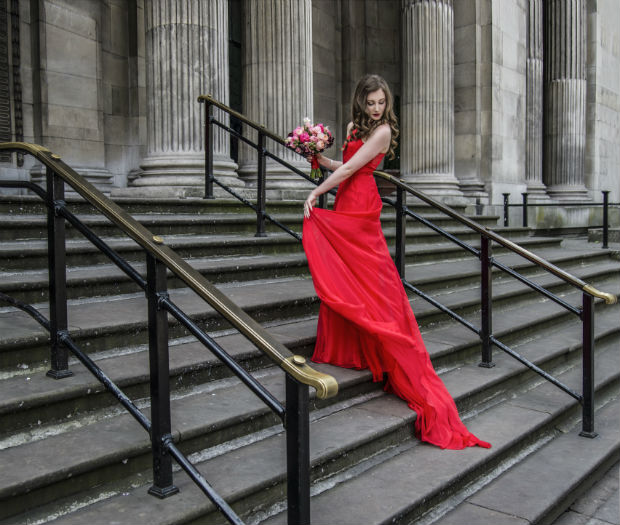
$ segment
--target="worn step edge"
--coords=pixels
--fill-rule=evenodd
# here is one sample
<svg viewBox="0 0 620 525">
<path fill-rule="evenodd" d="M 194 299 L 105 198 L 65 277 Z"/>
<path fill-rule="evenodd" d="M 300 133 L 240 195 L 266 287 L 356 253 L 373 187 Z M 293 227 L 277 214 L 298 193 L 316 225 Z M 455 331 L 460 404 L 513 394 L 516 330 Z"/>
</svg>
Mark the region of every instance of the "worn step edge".
<svg viewBox="0 0 620 525">
<path fill-rule="evenodd" d="M 238 282 L 264 278 L 300 275 L 308 275 L 308 269 L 305 253 L 292 254 L 192 259 L 191 265 L 207 278 L 216 283 Z M 99 295 L 127 293 L 138 290 L 137 285 L 123 272 L 112 264 L 69 268 L 67 274 L 67 290 L 69 298 L 85 298 Z M 420 270 L 424 270 L 424 265 L 409 263 L 406 268 L 407 278 L 427 290 L 447 287 L 468 280 L 479 279 L 479 262 L 473 259 L 467 261 L 466 270 L 461 269 L 464 263 L 451 260 L 433 265 L 436 271 L 429 277 L 419 277 Z M 0 272 L 1 291 L 26 302 L 39 302 L 47 296 L 48 282 L 48 271 L 46 269 L 21 272 Z M 584 266 L 605 260 L 608 254 L 596 252 L 582 252 L 565 255 L 560 251 L 550 250 L 540 255 L 553 264 L 562 266 L 564 270 L 570 273 Z M 527 275 L 543 271 L 532 263 L 520 257 L 501 254 L 495 259 Z M 168 287 L 171 289 L 186 286 L 168 271 Z M 145 263 L 133 263 L 134 268 L 144 277 L 145 273 Z M 494 275 L 502 275 L 501 269 L 493 268 Z M 449 269 L 441 271 L 444 266 Z"/>
<path fill-rule="evenodd" d="M 119 452 L 117 455 L 116 453 L 117 457 L 118 455 L 117 460 L 122 457 L 127 457 L 127 455 L 132 455 L 125 452 Z M 463 397 L 466 397 L 466 395 L 464 395 L 457 398 L 459 399 Z M 331 368 L 333 367 L 329 367 L 327 368 Z M 32 482 L 32 480 L 29 481 Z M 29 457 L 28 454 L 27 456 Z"/>
<path fill-rule="evenodd" d="M 553 386 L 545 384 L 491 408 L 466 421 L 468 428 L 482 438 L 491 441 L 493 448 L 488 451 L 475 449 L 467 451 L 442 451 L 423 446 L 415 447 L 369 470 L 362 475 L 343 482 L 335 487 L 312 498 L 313 524 L 317 525 L 338 523 L 342 525 L 397 523 L 412 523 L 454 494 L 478 479 L 490 473 L 504 462 L 526 450 L 548 436 L 558 435 L 557 426 L 573 419 L 575 410 L 579 407 L 578 402 L 558 390 L 564 396 L 553 399 L 545 411 L 528 407 L 524 401 Z M 597 383 L 597 393 L 613 388 L 617 389 L 620 378 L 620 373 L 606 369 L 613 360 L 613 352 L 608 352 L 608 364 L 599 364 L 597 371 L 601 381 Z M 272 525 L 285 523 L 284 515 L 280 515 L 261 523 Z M 372 494 L 372 503 L 363 502 L 364 494 Z M 618 431 L 613 430 L 615 439 Z M 378 516 L 377 509 L 383 513 Z"/>
<path fill-rule="evenodd" d="M 101 336 L 105 335 L 110 344 L 105 348 L 115 345 L 113 335 L 126 338 L 129 333 L 136 335 L 135 344 L 145 343 L 146 333 L 146 314 L 140 315 L 145 309 L 145 302 L 140 295 L 122 299 L 127 306 L 131 306 L 131 312 L 139 316 L 129 320 L 126 313 L 114 321 L 105 302 L 76 303 L 80 308 L 70 307 L 69 312 L 70 325 L 81 328 L 71 329 L 71 335 L 78 344 L 86 343 L 85 350 L 95 352 L 104 349 L 101 345 L 104 341 Z M 259 290 L 263 283 L 247 283 L 242 286 L 220 286 L 240 307 L 261 322 L 271 321 L 285 310 L 289 319 L 315 312 L 319 303 L 309 279 L 294 279 L 287 282 L 294 282 L 294 295 L 286 299 L 287 281 L 278 281 L 282 291 L 275 293 L 276 283 L 270 282 L 270 293 L 279 295 L 277 299 L 268 303 L 252 294 L 254 290 Z M 2 314 L 5 324 L 10 320 L 16 328 L 22 326 L 13 334 L 0 340 L 0 350 L 3 366 L 12 366 L 16 363 L 42 361 L 47 357 L 49 336 L 38 324 L 20 312 Z M 172 299 L 194 319 L 204 325 L 207 332 L 225 328 L 225 322 L 205 303 L 185 290 L 172 290 Z M 445 305 L 470 316 L 479 306 L 479 299 L 474 291 L 448 295 Z M 446 317 L 433 306 L 418 298 L 413 298 L 412 305 L 421 327 L 430 322 L 436 322 Z M 513 292 L 509 290 L 503 297 L 497 289 L 520 290 L 525 298 L 532 298 L 535 292 L 517 282 L 517 284 L 507 283 L 495 287 L 494 300 L 500 301 L 502 297 L 509 298 Z M 183 331 L 176 321 L 170 320 L 170 337 L 183 336 Z M 565 298 L 570 302 L 569 295 L 575 298 L 574 302 L 579 305 L 580 299 L 570 290 Z M 101 316 L 109 316 L 108 322 L 103 326 L 98 320 Z M 553 303 L 550 308 L 561 308 Z M 47 309 L 42 307 L 42 313 L 47 314 Z M 558 281 L 558 286 L 565 286 Z M 121 312 L 117 306 L 116 312 Z"/>
<path fill-rule="evenodd" d="M 119 505 L 122 515 L 126 516 L 135 512 L 149 517 L 149 522 L 154 524 L 183 523 L 192 522 L 200 516 L 205 520 L 208 515 L 210 524 L 219 522 L 218 516 L 212 516 L 213 506 L 194 488 L 188 485 L 183 474 L 174 480 L 184 495 L 178 507 L 167 507 L 163 504 L 150 502 L 144 486 L 130 492 L 129 497 L 116 497 L 62 519 L 58 523 L 76 523 L 96 520 L 96 512 L 104 512 L 107 517 L 113 514 L 115 504 Z M 242 514 L 255 513 L 261 504 L 265 505 L 264 498 L 266 489 L 270 492 L 269 497 L 283 496 L 283 487 L 274 489 L 274 483 L 283 484 L 284 472 L 282 467 L 278 477 L 272 476 L 268 479 L 251 480 L 249 475 L 243 476 L 244 488 L 238 485 L 232 489 L 223 485 L 220 493 Z M 567 415 L 571 404 L 567 403 L 553 414 L 547 414 L 523 432 L 510 444 L 490 450 L 495 463 L 513 453 L 515 448 L 522 448 L 534 439 L 534 434 L 539 435 L 552 430 L 554 424 Z M 453 454 L 422 444 L 416 443 L 410 452 L 426 455 Z M 226 479 L 226 475 L 218 476 L 218 469 L 213 469 L 213 463 L 208 462 L 198 467 L 213 476 L 214 482 Z M 455 486 L 469 482 L 473 473 L 461 472 L 456 475 Z M 324 467 L 314 450 L 312 461 L 315 473 Z M 263 457 L 252 450 L 248 450 L 242 457 Z M 482 459 L 473 471 L 478 471 L 486 466 L 487 460 Z M 357 516 L 351 523 L 367 523 L 364 516 Z M 222 457 L 220 463 L 233 469 L 226 457 Z M 312 424 L 310 433 L 319 433 L 319 427 Z M 484 458 L 485 451 L 476 450 L 472 453 Z M 347 523 L 339 519 L 331 519 L 325 523 Z M 363 498 L 367 492 L 357 491 L 358 497 Z M 446 497 L 445 491 L 439 490 L 440 498 Z M 484 437 L 484 432 L 477 431 L 478 435 Z M 321 523 L 314 517 L 313 523 Z M 381 483 L 389 484 L 387 479 Z M 235 456 L 240 456 L 238 451 Z"/>
<path fill-rule="evenodd" d="M 589 445 L 579 434 L 579 426 L 573 428 L 534 452 L 487 485 L 464 500 L 454 509 L 431 523 L 435 525 L 461 525 L 465 523 L 505 523 L 542 525 L 551 523 L 602 476 L 620 457 L 620 440 L 617 436 L 617 429 L 620 422 L 618 415 L 618 402 L 612 402 L 595 413 L 600 433 Z"/>
</svg>

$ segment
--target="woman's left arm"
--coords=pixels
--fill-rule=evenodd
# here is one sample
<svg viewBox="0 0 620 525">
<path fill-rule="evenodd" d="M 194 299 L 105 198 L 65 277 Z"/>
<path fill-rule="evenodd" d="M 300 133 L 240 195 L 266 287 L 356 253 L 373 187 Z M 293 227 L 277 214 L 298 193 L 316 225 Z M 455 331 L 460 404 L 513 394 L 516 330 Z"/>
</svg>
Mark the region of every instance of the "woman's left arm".
<svg viewBox="0 0 620 525">
<path fill-rule="evenodd" d="M 339 167 L 322 183 L 318 187 L 311 191 L 304 205 L 304 214 L 307 219 L 316 203 L 316 199 L 322 194 L 327 192 L 348 178 L 386 149 L 389 146 L 391 138 L 391 130 L 388 124 L 383 124 L 377 128 L 363 145 L 353 156 L 348 162 L 344 163 Z"/>
</svg>

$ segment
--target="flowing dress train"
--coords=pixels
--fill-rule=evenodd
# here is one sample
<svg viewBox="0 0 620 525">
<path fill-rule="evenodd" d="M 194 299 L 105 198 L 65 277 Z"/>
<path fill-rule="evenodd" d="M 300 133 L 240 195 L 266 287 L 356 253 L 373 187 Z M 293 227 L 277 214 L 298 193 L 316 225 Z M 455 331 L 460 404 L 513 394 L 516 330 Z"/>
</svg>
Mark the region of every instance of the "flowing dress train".
<svg viewBox="0 0 620 525">
<path fill-rule="evenodd" d="M 350 368 L 371 370 L 374 381 L 382 381 L 386 372 L 388 378 L 384 389 L 403 398 L 416 413 L 415 430 L 417 438 L 443 448 L 458 449 L 476 445 L 487 448 L 491 446 L 470 433 L 460 419 L 455 403 L 432 365 L 399 275 L 389 253 L 380 222 L 382 203 L 372 174 L 384 156 L 380 154 L 339 185 L 333 210 L 314 208 L 309 219 L 303 221 L 303 242 L 316 292 L 321 301 L 313 361 Z M 346 163 L 364 143 L 358 139 L 349 142 L 343 156 Z"/>
</svg>

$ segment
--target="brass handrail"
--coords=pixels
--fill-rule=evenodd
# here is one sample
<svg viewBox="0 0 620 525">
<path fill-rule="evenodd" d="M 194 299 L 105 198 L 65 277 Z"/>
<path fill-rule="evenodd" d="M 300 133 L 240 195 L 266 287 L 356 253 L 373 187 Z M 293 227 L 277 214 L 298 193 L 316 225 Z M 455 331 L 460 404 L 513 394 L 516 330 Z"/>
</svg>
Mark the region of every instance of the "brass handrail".
<svg viewBox="0 0 620 525">
<path fill-rule="evenodd" d="M 91 184 L 62 161 L 61 157 L 40 145 L 22 142 L 0 143 L 0 150 L 19 151 L 29 153 L 55 172 L 79 194 L 141 246 L 145 250 L 165 264 L 171 271 L 218 312 L 262 351 L 270 357 L 272 361 L 298 381 L 314 388 L 321 399 L 332 397 L 338 392 L 338 383 L 334 377 L 317 371 L 307 364 L 303 357 L 295 355 L 281 343 L 276 340 L 258 323 L 234 303 L 196 270 L 166 245 L 161 237 L 154 235 L 119 206 L 104 195 Z"/>
<path fill-rule="evenodd" d="M 611 293 L 600 291 L 593 286 L 565 271 L 542 258 L 472 220 L 440 202 L 408 185 L 405 181 L 397 178 L 385 172 L 377 170 L 373 174 L 399 187 L 447 215 L 504 247 L 548 271 L 568 283 L 580 289 L 585 293 L 604 300 L 606 304 L 616 304 L 617 296 Z M 246 124 L 261 132 L 279 144 L 286 145 L 285 140 L 247 117 L 216 100 L 210 95 L 200 95 L 197 100 L 201 103 L 207 102 L 221 109 Z"/>
<path fill-rule="evenodd" d="M 590 295 L 605 300 L 606 304 L 614 304 L 618 301 L 614 294 L 600 291 L 593 286 L 565 271 L 526 249 L 494 232 L 427 195 L 417 190 L 402 180 L 382 171 L 375 171 L 374 175 L 390 182 L 451 217 L 511 251 L 523 257 Z"/>
</svg>

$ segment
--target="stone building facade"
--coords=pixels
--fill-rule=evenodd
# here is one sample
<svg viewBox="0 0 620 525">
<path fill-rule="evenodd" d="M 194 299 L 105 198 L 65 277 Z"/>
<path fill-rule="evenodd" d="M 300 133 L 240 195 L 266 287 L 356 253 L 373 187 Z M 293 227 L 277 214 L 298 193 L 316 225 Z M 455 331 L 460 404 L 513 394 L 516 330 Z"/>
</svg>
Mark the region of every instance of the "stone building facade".
<svg viewBox="0 0 620 525">
<path fill-rule="evenodd" d="M 107 193 L 127 195 L 176 196 L 201 194 L 203 185 L 203 108 L 196 100 L 199 94 L 208 93 L 283 136 L 307 116 L 330 125 L 339 144 L 344 137 L 352 91 L 358 78 L 369 71 L 383 75 L 394 90 L 401 127 L 399 158 L 385 168 L 399 169 L 401 178 L 446 201 L 500 203 L 502 192 L 517 196 L 528 190 L 531 200 L 567 202 L 600 199 L 600 190 L 610 190 L 612 200 L 620 201 L 620 10 L 615 0 L 0 0 L 0 139 L 42 143 Z M 238 188 L 253 187 L 256 168 L 255 154 L 218 132 L 215 138 L 215 173 Z M 41 180 L 41 169 L 30 160 L 6 155 L 0 158 L 0 178 Z M 273 163 L 268 165 L 269 187 L 290 196 L 304 184 Z M 281 152 L 291 164 L 308 165 L 286 152 Z M 341 151 L 335 146 L 328 154 L 336 157 Z"/>
</svg>

